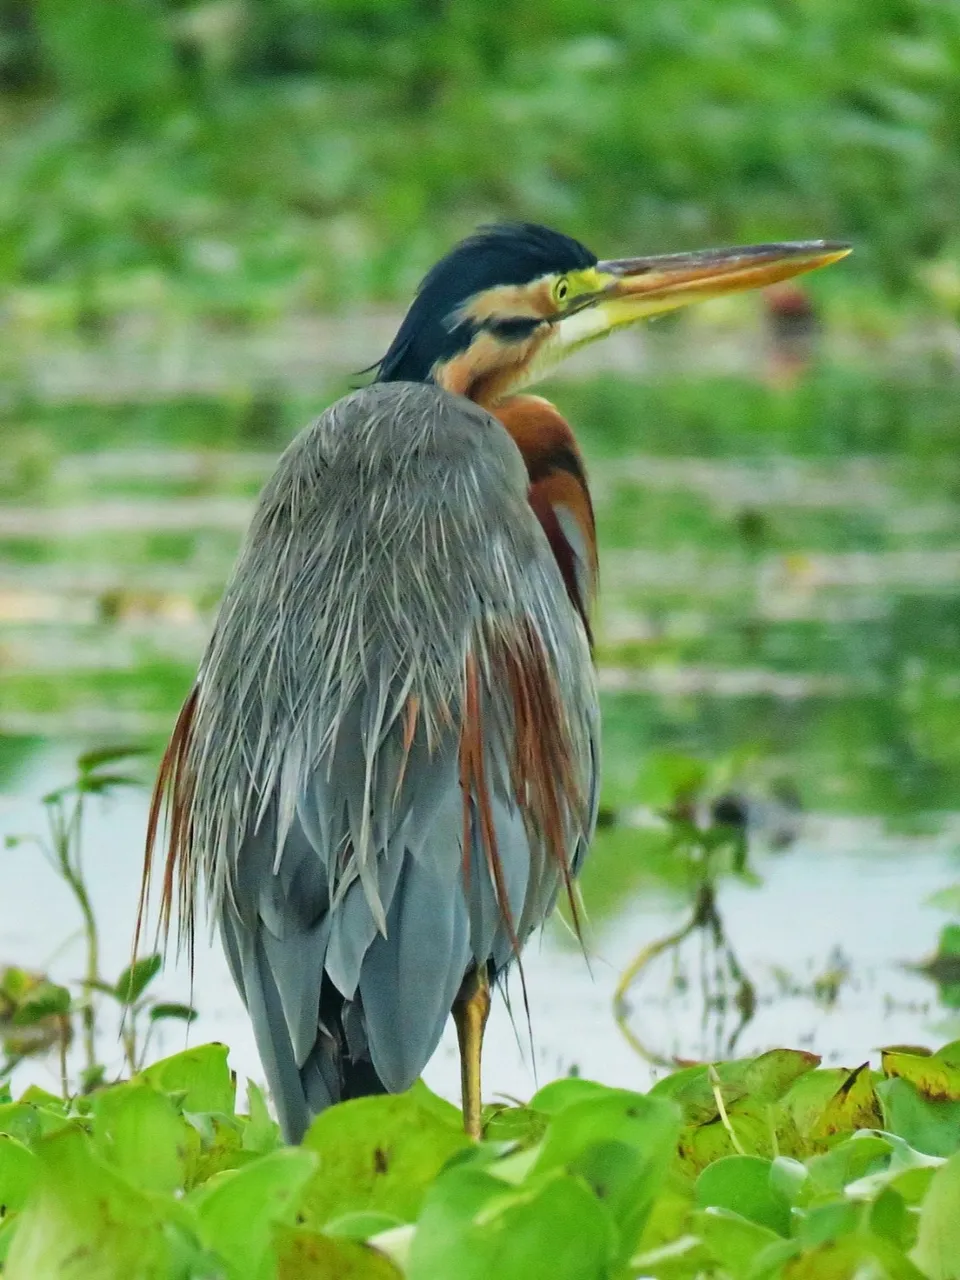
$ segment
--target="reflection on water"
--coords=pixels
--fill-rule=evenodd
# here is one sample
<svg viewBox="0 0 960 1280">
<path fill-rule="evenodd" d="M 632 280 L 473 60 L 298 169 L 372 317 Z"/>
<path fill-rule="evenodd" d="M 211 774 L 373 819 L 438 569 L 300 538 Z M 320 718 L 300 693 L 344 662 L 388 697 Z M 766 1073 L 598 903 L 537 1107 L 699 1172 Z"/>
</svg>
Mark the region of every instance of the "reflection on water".
<svg viewBox="0 0 960 1280">
<path fill-rule="evenodd" d="M 726 941 L 755 991 L 756 1011 L 734 1042 L 737 1054 L 751 1054 L 781 1043 L 815 1050 L 831 1061 L 856 1065 L 880 1044 L 930 1042 L 944 1018 L 930 981 L 902 966 L 928 952 L 937 919 L 921 902 L 955 875 L 956 830 L 907 839 L 884 835 L 872 824 L 821 819 L 808 821 L 806 834 L 788 852 L 759 858 L 762 888 L 731 882 L 718 890 Z M 555 923 L 527 948 L 524 959 L 535 1051 L 531 1062 L 526 1025 L 513 1025 L 503 1001 L 497 1001 L 487 1041 L 486 1092 L 525 1097 L 543 1080 L 571 1071 L 617 1084 L 642 1087 L 657 1074 L 657 1064 L 675 1058 L 723 1057 L 741 1017 L 733 1005 L 706 929 L 659 956 L 627 993 L 628 1027 L 649 1055 L 641 1058 L 615 1025 L 614 1000 L 619 978 L 640 949 L 683 926 L 689 914 L 672 893 L 660 891 L 627 901 L 604 923 L 590 928 L 587 961 Z M 75 980 L 82 972 L 82 951 L 72 899 L 34 849 L 7 850 L 0 916 L 0 959 L 55 972 L 62 980 Z M 127 962 L 139 880 L 146 797 L 138 791 L 91 807 L 84 861 L 96 911 L 103 924 L 102 972 L 114 978 Z M 220 1039 L 231 1045 L 233 1066 L 243 1075 L 261 1079 L 252 1034 L 219 950 L 203 941 L 198 948 L 194 989 L 184 965 L 171 963 L 156 986 L 163 999 L 192 1002 L 201 1011 L 190 1040 Z M 68 753 L 41 755 L 0 809 L 0 833 L 37 829 L 40 796 L 70 773 Z M 450 1027 L 426 1075 L 433 1087 L 454 1098 L 459 1085 L 455 1035 Z M 106 1021 L 100 1043 L 105 1062 L 121 1071 L 122 1053 L 115 1025 Z M 155 1049 L 172 1052 L 183 1046 L 186 1031 L 172 1025 L 161 1030 Z M 57 1064 L 52 1058 L 46 1067 L 46 1087 L 57 1088 Z M 19 1068 L 19 1081 L 37 1077 L 36 1065 Z"/>
<path fill-rule="evenodd" d="M 903 438 L 889 435 L 875 454 L 838 444 L 821 423 L 828 387 L 808 422 L 793 402 L 720 383 L 701 396 L 684 382 L 671 392 L 649 389 L 643 454 L 637 451 L 637 388 L 568 389 L 593 467 L 604 579 L 597 646 L 605 721 L 604 804 L 623 816 L 655 802 L 644 790 L 644 763 L 666 749 L 722 759 L 747 747 L 762 764 L 765 794 L 791 795 L 808 811 L 789 850 L 752 856 L 763 886 L 723 881 L 698 927 L 659 951 L 653 944 L 681 930 L 694 906 L 668 859 L 653 859 L 642 832 L 623 825 L 601 834 L 583 882 L 593 926 L 589 967 L 557 926 L 526 953 L 538 1077 L 574 1069 L 614 1082 L 643 1084 L 658 1061 L 799 1045 L 854 1064 L 880 1043 L 937 1039 L 946 1013 L 931 982 L 901 966 L 929 955 L 942 918 L 921 903 L 956 878 L 957 825 L 947 815 L 960 807 L 960 537 L 956 500 L 960 482 L 948 449 L 931 466 L 918 425 L 903 417 Z M 158 748 L 186 689 L 254 497 L 276 454 L 232 423 L 230 405 L 192 403 L 46 409 L 6 422 L 0 510 L 0 835 L 40 827 L 39 795 L 70 779 L 74 752 L 104 742 L 144 738 Z M 60 980 L 79 976 L 79 949 L 61 944 L 77 928 L 67 893 L 27 848 L 6 851 L 0 903 L 0 961 L 52 968 Z M 115 976 L 126 962 L 139 873 L 146 798 L 139 792 L 92 816 L 86 862 L 104 927 L 104 972 Z M 198 954 L 195 1039 L 218 1037 L 230 1042 L 238 1070 L 259 1076 L 252 1039 L 217 947 Z M 525 1026 L 514 1027 L 501 1007 L 490 1029 L 488 1090 L 525 1095 L 534 1087 Z M 654 947 L 627 995 L 629 1034 L 647 1053 L 644 1061 L 614 1023 L 617 980 L 641 951 Z M 428 1076 L 451 1095 L 457 1088 L 455 1040 L 447 1035 Z M 741 426 L 753 413 L 781 433 L 776 447 L 749 454 Z M 710 455 L 687 456 L 702 421 L 722 421 L 726 436 L 709 436 Z M 181 1001 L 190 995 L 183 969 L 169 970 L 162 994 Z M 292 398 L 275 416 L 291 427 L 317 408 Z M 665 425 L 649 411 L 672 396 L 677 416 Z M 891 397 L 863 385 L 879 421 Z M 762 803 L 754 807 L 760 829 L 779 819 Z M 183 1029 L 167 1030 L 163 1049 L 178 1048 Z M 939 421 L 929 392 L 922 426 Z M 848 426 L 839 408 L 830 430 L 839 437 Z M 119 1048 L 108 1035 L 107 1058 L 120 1064 Z"/>
</svg>

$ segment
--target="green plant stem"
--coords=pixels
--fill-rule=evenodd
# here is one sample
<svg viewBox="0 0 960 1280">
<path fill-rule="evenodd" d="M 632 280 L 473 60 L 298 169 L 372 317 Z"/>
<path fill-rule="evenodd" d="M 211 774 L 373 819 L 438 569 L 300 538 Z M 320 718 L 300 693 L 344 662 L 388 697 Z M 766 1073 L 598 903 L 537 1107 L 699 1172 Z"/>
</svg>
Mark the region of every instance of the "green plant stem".
<svg viewBox="0 0 960 1280">
<path fill-rule="evenodd" d="M 86 951 L 85 995 L 81 1013 L 83 1032 L 84 1054 L 88 1071 L 94 1069 L 97 1061 L 95 1040 L 96 1022 L 93 998 L 94 984 L 99 982 L 99 939 L 96 921 L 88 893 L 81 874 L 79 862 L 80 852 L 79 846 L 82 816 L 82 800 L 78 797 L 68 824 L 63 821 L 62 808 L 59 804 L 52 822 L 55 849 L 61 874 L 74 895 L 82 916 Z M 71 847 L 76 849 L 76 865 L 70 860 Z"/>
</svg>

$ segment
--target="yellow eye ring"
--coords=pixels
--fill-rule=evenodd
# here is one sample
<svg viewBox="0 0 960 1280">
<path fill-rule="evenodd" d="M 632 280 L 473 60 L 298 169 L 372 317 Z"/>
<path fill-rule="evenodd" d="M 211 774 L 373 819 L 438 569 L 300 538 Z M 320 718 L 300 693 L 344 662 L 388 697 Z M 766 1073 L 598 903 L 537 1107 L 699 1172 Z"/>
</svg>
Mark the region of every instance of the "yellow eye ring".
<svg viewBox="0 0 960 1280">
<path fill-rule="evenodd" d="M 569 283 L 565 278 L 561 278 L 554 286 L 554 297 L 557 302 L 563 302 L 567 297 L 569 293 Z"/>
</svg>

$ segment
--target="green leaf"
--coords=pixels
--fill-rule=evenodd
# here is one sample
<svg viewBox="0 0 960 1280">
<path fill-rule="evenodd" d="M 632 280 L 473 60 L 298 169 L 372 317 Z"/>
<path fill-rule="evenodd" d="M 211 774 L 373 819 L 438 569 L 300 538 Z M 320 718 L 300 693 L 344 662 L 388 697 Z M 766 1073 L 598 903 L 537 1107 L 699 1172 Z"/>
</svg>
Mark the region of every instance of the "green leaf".
<svg viewBox="0 0 960 1280">
<path fill-rule="evenodd" d="M 217 1112 L 232 1116 L 235 1102 L 235 1081 L 227 1065 L 228 1049 L 217 1042 L 188 1049 L 156 1062 L 140 1073 L 140 1078 L 162 1092 L 183 1094 L 182 1105 L 185 1112 Z"/>
<path fill-rule="evenodd" d="M 114 993 L 121 1004 L 130 1005 L 135 1003 L 162 967 L 162 956 L 158 953 L 137 960 L 122 972 L 115 986 Z"/>
<path fill-rule="evenodd" d="M 20 1214 L 4 1272 L 4 1280 L 36 1280 L 40 1277 L 69 1276 L 79 1280 L 168 1280 L 171 1246 L 164 1226 L 173 1219 L 177 1207 L 172 1200 L 166 1205 L 136 1190 L 93 1154 L 88 1136 L 71 1127 L 40 1142 L 35 1150 L 40 1166 L 36 1190 Z"/>
<path fill-rule="evenodd" d="M 134 757 L 145 755 L 149 749 L 146 745 L 139 744 L 126 744 L 96 749 L 83 753 L 77 757 L 76 763 L 78 771 L 85 774 L 89 773 L 107 764 L 111 764 Z"/>
<path fill-rule="evenodd" d="M 14 1025 L 21 1027 L 35 1025 L 49 1017 L 66 1015 L 70 1012 L 72 1001 L 71 994 L 67 988 L 43 980 L 35 985 L 21 1000 L 11 1020 Z"/>
<path fill-rule="evenodd" d="M 389 1231 L 404 1225 L 401 1220 L 391 1215 L 375 1212 L 347 1213 L 329 1221 L 326 1225 L 324 1234 L 363 1241 L 382 1232 Z"/>
<path fill-rule="evenodd" d="M 886 1113 L 885 1127 L 901 1137 L 915 1149 L 928 1155 L 949 1157 L 960 1148 L 960 1101 L 932 1101 L 922 1095 L 913 1084 L 902 1078 L 892 1078 L 882 1083 L 879 1088 Z"/>
<path fill-rule="evenodd" d="M 934 1175 L 921 1208 L 917 1240 L 912 1259 L 930 1280 L 960 1280 L 960 1152 L 951 1157 Z"/>
<path fill-rule="evenodd" d="M 706 1247 L 713 1261 L 721 1265 L 733 1276 L 746 1275 L 759 1254 L 771 1245 L 782 1240 L 777 1232 L 722 1208 L 713 1208 L 709 1210 L 698 1210 L 691 1216 L 691 1225 Z"/>
<path fill-rule="evenodd" d="M 238 1280 L 266 1280 L 276 1274 L 276 1256 L 272 1248 L 273 1228 L 279 1224 L 293 1225 L 301 1193 L 318 1166 L 317 1156 L 308 1150 L 288 1147 L 272 1152 L 239 1170 L 222 1173 L 188 1197 L 188 1204 L 195 1209 L 201 1241 L 227 1262 L 230 1275 Z"/>
<path fill-rule="evenodd" d="M 362 1243 L 344 1238 L 335 1238 L 307 1229 L 282 1226 L 274 1230 L 278 1257 L 277 1280 L 400 1280 L 400 1273 L 387 1257 Z"/>
<path fill-rule="evenodd" d="M 481 1170 L 468 1167 L 450 1169 L 431 1187 L 412 1243 L 407 1280 L 440 1280 L 444 1277 L 472 1280 L 604 1280 L 610 1273 L 616 1238 L 609 1212 L 578 1178 L 558 1172 L 534 1188 L 504 1192 L 504 1184 Z"/>
<path fill-rule="evenodd" d="M 178 1003 L 158 1003 L 151 1006 L 149 1010 L 149 1018 L 151 1022 L 158 1022 L 164 1020 L 179 1020 L 189 1023 L 195 1021 L 198 1016 L 197 1011 L 189 1005 Z"/>
<path fill-rule="evenodd" d="M 184 1186 L 184 1123 L 169 1098 L 142 1081 L 133 1081 L 102 1090 L 95 1096 L 92 1128 L 94 1141 L 100 1154 L 133 1184 L 145 1191 L 170 1194 Z"/>
<path fill-rule="evenodd" d="M 881 1054 L 883 1072 L 886 1076 L 899 1078 L 910 1082 L 924 1098 L 932 1102 L 960 1101 L 960 1062 L 956 1062 L 952 1052 L 953 1046 L 947 1046 L 938 1053 L 930 1055 L 885 1048 Z"/>
<path fill-rule="evenodd" d="M 634 1252 L 652 1204 L 668 1168 L 674 1159 L 680 1127 L 680 1109 L 668 1100 L 608 1088 L 603 1098 L 589 1098 L 565 1107 L 553 1117 L 530 1177 L 562 1169 L 583 1179 L 608 1209 L 619 1229 L 624 1261 Z"/>
<path fill-rule="evenodd" d="M 757 1157 L 735 1155 L 718 1160 L 703 1170 L 697 1180 L 694 1190 L 694 1199 L 698 1209 L 717 1208 L 725 1209 L 783 1236 L 789 1235 L 791 1218 L 790 1206 L 786 1198 L 771 1185 L 771 1161 Z"/>
<path fill-rule="evenodd" d="M 530 1099 L 529 1109 L 549 1115 L 553 1115 L 567 1107 L 585 1100 L 604 1096 L 607 1091 L 606 1086 L 578 1077 L 568 1077 L 551 1082 L 542 1088 Z"/>
<path fill-rule="evenodd" d="M 6 1213 L 16 1212 L 23 1208 L 36 1180 L 39 1168 L 36 1156 L 21 1142 L 7 1134 L 0 1134 L 0 1202 Z"/>
<path fill-rule="evenodd" d="M 279 1127 L 270 1115 L 263 1094 L 254 1082 L 247 1080 L 248 1118 L 243 1128 L 242 1145 L 244 1150 L 262 1154 L 266 1154 L 276 1149 L 282 1142 Z"/>
<path fill-rule="evenodd" d="M 316 1117 L 302 1144 L 320 1156 L 319 1168 L 304 1196 L 303 1209 L 306 1224 L 321 1229 L 328 1220 L 349 1211 L 380 1211 L 409 1222 L 416 1218 L 427 1188 L 450 1156 L 473 1145 L 460 1128 L 456 1129 L 407 1094 L 356 1099 L 330 1108 Z"/>
</svg>

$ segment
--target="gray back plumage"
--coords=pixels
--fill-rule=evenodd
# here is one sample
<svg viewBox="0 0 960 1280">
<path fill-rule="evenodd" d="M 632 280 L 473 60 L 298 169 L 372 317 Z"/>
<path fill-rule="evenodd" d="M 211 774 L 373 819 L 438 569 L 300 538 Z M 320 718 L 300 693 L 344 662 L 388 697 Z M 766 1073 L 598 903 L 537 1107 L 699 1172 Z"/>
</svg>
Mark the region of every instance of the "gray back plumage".
<svg viewBox="0 0 960 1280">
<path fill-rule="evenodd" d="M 394 383 L 370 386 L 337 402 L 292 442 L 263 492 L 200 669 L 179 786 L 183 806 L 178 869 L 188 887 L 201 870 L 236 982 L 251 1014 L 264 1067 L 288 1138 L 299 1138 L 312 1114 L 343 1095 L 348 1066 L 366 1063 L 387 1090 L 409 1087 L 432 1053 L 465 973 L 475 962 L 503 970 L 524 938 L 548 913 L 567 872 L 576 870 L 592 831 L 596 805 L 597 703 L 587 640 L 546 539 L 527 502 L 527 475 L 521 456 L 503 427 L 479 406 L 430 385 Z M 527 724 L 543 707 L 552 733 L 539 772 L 520 760 Z M 479 734 L 483 749 L 467 770 L 464 742 Z"/>
</svg>

